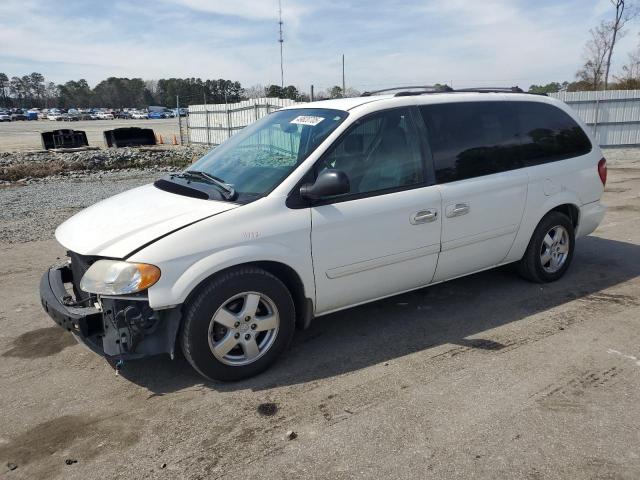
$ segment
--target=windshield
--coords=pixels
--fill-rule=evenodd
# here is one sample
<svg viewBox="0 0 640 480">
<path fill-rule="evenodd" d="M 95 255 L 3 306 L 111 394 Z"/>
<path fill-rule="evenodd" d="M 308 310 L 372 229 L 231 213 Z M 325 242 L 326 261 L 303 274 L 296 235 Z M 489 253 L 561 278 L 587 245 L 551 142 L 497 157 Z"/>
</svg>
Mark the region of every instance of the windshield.
<svg viewBox="0 0 640 480">
<path fill-rule="evenodd" d="M 243 203 L 254 200 L 267 194 L 291 173 L 348 115 L 346 111 L 315 108 L 302 108 L 276 111 L 242 130 L 189 167 L 188 171 L 203 172 L 232 187 L 239 202 Z"/>
</svg>

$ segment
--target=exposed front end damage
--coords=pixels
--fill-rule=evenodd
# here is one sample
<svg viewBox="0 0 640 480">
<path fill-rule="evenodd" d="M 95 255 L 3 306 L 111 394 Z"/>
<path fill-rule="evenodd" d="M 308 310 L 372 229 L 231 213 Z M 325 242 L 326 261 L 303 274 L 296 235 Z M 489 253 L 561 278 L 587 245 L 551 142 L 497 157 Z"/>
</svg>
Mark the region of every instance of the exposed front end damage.
<svg viewBox="0 0 640 480">
<path fill-rule="evenodd" d="M 70 262 L 66 265 L 49 269 L 42 277 L 40 285 L 40 295 L 43 308 L 56 323 L 73 334 L 76 339 L 100 355 L 113 360 L 127 360 L 165 353 L 173 357 L 175 350 L 176 338 L 180 323 L 181 313 L 181 306 L 160 310 L 151 309 L 144 293 L 117 297 L 113 297 L 90 295 L 78 289 L 80 278 L 93 260 L 69 252 Z"/>
</svg>

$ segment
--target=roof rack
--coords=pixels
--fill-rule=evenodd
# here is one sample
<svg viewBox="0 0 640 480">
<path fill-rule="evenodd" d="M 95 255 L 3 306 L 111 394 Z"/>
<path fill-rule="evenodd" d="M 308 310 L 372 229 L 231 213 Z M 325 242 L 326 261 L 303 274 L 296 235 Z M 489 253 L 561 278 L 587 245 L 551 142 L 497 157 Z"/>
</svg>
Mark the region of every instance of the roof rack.
<svg viewBox="0 0 640 480">
<path fill-rule="evenodd" d="M 517 86 L 511 87 L 477 87 L 458 89 L 452 90 L 458 92 L 465 92 L 488 93 L 525 93 L 521 88 Z"/>
<path fill-rule="evenodd" d="M 375 95 L 380 93 L 396 91 L 397 90 L 402 90 L 394 95 L 397 96 L 419 95 L 427 93 L 434 93 L 453 92 L 452 88 L 446 85 L 439 85 L 437 86 L 409 86 L 395 87 L 371 91 L 366 91 L 361 94 L 363 97 Z"/>
<path fill-rule="evenodd" d="M 517 86 L 509 87 L 474 87 L 458 89 L 454 89 L 446 85 L 438 85 L 434 86 L 414 86 L 396 87 L 364 92 L 360 95 L 364 97 L 375 95 L 380 93 L 389 92 L 400 90 L 394 96 L 398 97 L 438 93 L 527 93 Z M 545 95 L 547 94 L 529 93 L 533 95 Z"/>
</svg>

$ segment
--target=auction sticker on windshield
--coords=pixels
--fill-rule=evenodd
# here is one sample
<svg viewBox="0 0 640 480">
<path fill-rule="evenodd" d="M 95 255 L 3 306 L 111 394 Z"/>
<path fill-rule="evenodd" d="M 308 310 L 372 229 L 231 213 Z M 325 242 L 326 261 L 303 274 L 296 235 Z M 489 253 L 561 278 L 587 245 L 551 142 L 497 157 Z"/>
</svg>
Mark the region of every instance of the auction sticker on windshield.
<svg viewBox="0 0 640 480">
<path fill-rule="evenodd" d="M 301 125 L 316 126 L 325 119 L 323 117 L 315 116 L 309 116 L 303 115 L 297 117 L 289 122 L 292 124 L 299 124 Z"/>
</svg>

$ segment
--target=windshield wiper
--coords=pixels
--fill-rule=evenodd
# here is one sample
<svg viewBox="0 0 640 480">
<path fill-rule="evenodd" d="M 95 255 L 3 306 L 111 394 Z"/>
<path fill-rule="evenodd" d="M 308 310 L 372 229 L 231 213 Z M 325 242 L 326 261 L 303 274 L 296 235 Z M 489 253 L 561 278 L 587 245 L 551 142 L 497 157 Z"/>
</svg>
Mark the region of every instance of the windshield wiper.
<svg viewBox="0 0 640 480">
<path fill-rule="evenodd" d="M 230 200 L 234 198 L 236 193 L 234 188 L 217 177 L 214 176 L 202 171 L 194 170 L 186 170 L 175 176 L 186 178 L 190 178 L 189 177 L 197 179 L 202 180 L 219 188 L 223 196 L 226 200 Z"/>
</svg>

